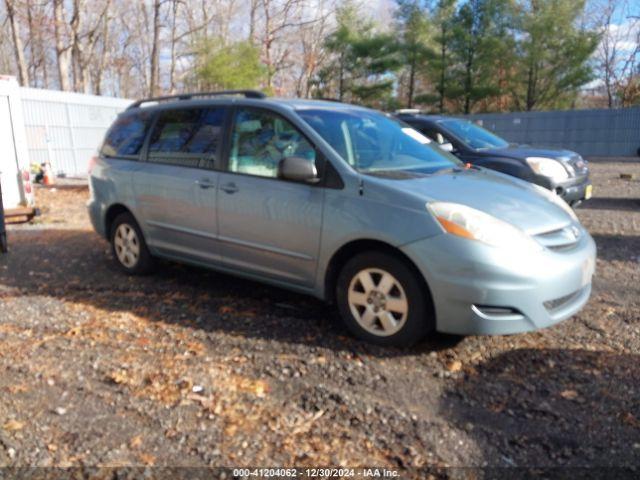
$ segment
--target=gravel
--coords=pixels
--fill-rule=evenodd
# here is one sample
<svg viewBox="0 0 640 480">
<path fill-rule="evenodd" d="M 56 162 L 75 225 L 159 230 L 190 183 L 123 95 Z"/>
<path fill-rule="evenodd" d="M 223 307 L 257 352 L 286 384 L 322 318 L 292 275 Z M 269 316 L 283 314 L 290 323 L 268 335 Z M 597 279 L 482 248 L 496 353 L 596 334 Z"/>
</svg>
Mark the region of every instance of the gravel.
<svg viewBox="0 0 640 480">
<path fill-rule="evenodd" d="M 10 253 L 0 259 L 0 465 L 13 466 L 373 466 L 395 468 L 410 477 L 437 476 L 459 477 L 464 472 L 443 467 L 640 467 L 640 163 L 599 160 L 591 163 L 596 197 L 578 209 L 578 215 L 598 243 L 599 255 L 592 299 L 581 313 L 550 329 L 517 336 L 467 338 L 435 335 L 409 351 L 376 347 L 352 339 L 341 325 L 333 308 L 310 298 L 260 284 L 181 265 L 163 263 L 154 276 L 127 278 L 115 268 L 106 242 L 92 232 L 85 212 L 86 188 L 75 183 L 36 191 L 43 213 L 33 224 L 9 226 Z M 634 175 L 630 181 L 619 177 L 621 172 Z"/>
</svg>

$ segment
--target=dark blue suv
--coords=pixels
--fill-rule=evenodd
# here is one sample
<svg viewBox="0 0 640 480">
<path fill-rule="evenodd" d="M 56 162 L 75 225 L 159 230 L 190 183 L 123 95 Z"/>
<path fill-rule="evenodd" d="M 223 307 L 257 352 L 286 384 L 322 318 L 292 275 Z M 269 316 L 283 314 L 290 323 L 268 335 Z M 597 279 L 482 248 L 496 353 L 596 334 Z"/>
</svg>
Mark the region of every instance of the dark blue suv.
<svg viewBox="0 0 640 480">
<path fill-rule="evenodd" d="M 408 111 L 399 111 L 397 117 L 439 144 L 441 148 L 454 154 L 464 162 L 491 169 L 529 181 L 555 192 L 569 204 L 575 206 L 591 197 L 592 191 L 587 162 L 577 153 L 567 150 L 561 150 L 512 144 L 472 122 L 462 119 L 443 116 L 421 114 Z"/>
</svg>

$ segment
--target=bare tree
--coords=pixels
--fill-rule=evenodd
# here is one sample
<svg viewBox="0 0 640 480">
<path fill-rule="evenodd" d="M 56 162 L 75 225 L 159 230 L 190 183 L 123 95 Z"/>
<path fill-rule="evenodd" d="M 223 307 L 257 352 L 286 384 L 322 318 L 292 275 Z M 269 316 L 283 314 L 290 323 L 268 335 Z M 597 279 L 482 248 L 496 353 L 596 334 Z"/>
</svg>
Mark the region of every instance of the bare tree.
<svg viewBox="0 0 640 480">
<path fill-rule="evenodd" d="M 93 25 L 85 28 L 86 16 L 89 13 L 84 0 L 73 0 L 73 13 L 70 24 L 72 39 L 72 56 L 74 67 L 74 89 L 79 92 L 90 93 L 90 74 L 89 70 L 95 48 L 102 32 L 102 24 L 110 5 L 110 0 L 106 0 L 98 11 Z"/>
<path fill-rule="evenodd" d="M 596 53 L 608 107 L 612 108 L 618 105 L 627 106 L 630 94 L 634 87 L 633 79 L 637 72 L 637 67 L 640 60 L 640 18 L 632 15 L 631 6 L 627 0 L 604 0 L 598 7 L 595 18 L 595 22 L 602 31 L 600 44 Z M 621 23 L 619 17 L 624 19 Z"/>
<path fill-rule="evenodd" d="M 10 24 L 14 49 L 14 53 L 19 75 L 20 84 L 24 86 L 29 86 L 29 77 L 26 59 L 25 59 L 23 42 L 20 36 L 20 25 L 17 17 L 16 4 L 14 0 L 5 0 L 7 15 Z"/>
<path fill-rule="evenodd" d="M 311 80 L 313 79 L 318 69 L 328 59 L 328 53 L 324 46 L 324 41 L 327 35 L 330 26 L 329 20 L 333 13 L 333 8 L 328 8 L 323 1 L 314 9 L 315 18 L 315 22 L 303 26 L 293 34 L 299 39 L 299 44 L 300 50 L 295 59 L 295 63 L 298 70 L 295 79 L 295 96 L 308 98 L 310 96 L 312 84 Z"/>
<path fill-rule="evenodd" d="M 266 87 L 272 90 L 274 77 L 280 72 L 290 67 L 291 63 L 292 46 L 290 42 L 285 39 L 290 32 L 316 22 L 317 18 L 305 18 L 305 7 L 308 0 L 260 0 L 261 12 L 261 32 L 258 37 L 262 50 L 263 61 L 267 70 L 266 77 Z"/>
<path fill-rule="evenodd" d="M 71 44 L 66 41 L 66 26 L 64 0 L 53 0 L 54 8 L 55 43 L 59 81 L 61 90 L 66 91 L 71 91 L 70 76 L 71 52 Z"/>
<path fill-rule="evenodd" d="M 159 38 L 161 25 L 160 22 L 160 12 L 162 1 L 160 0 L 154 0 L 153 7 L 153 36 L 151 48 L 150 70 L 149 96 L 156 96 L 159 88 Z"/>
</svg>

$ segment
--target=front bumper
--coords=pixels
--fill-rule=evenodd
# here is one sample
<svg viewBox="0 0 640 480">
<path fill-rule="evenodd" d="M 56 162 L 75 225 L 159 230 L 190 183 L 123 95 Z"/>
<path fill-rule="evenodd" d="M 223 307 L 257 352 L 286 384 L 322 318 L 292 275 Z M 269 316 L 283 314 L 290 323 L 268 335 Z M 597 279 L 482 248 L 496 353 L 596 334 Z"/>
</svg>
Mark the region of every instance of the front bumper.
<svg viewBox="0 0 640 480">
<path fill-rule="evenodd" d="M 405 245 L 402 250 L 417 265 L 429 285 L 434 302 L 437 330 L 441 332 L 466 335 L 483 334 L 511 334 L 535 330 L 553 325 L 577 313 L 587 303 L 591 290 L 591 280 L 595 266 L 596 247 L 594 241 L 584 230 L 582 238 L 571 250 L 558 252 L 547 249 L 536 253 L 524 255 L 508 252 L 473 241 L 445 234 Z"/>
<path fill-rule="evenodd" d="M 552 182 L 548 177 L 540 177 L 536 183 L 556 193 L 569 204 L 572 204 L 589 199 L 591 187 L 591 183 L 588 174 L 583 176 L 571 178 L 566 181 L 558 183 Z"/>
</svg>

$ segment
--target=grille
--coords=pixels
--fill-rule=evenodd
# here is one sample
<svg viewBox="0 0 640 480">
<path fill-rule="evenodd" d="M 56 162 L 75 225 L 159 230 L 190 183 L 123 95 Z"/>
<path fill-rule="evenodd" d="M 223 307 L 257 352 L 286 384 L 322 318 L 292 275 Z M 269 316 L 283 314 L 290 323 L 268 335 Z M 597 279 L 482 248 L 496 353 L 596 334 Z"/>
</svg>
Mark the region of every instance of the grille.
<svg viewBox="0 0 640 480">
<path fill-rule="evenodd" d="M 574 247 L 579 241 L 582 236 L 581 230 L 576 225 L 569 225 L 562 228 L 537 234 L 534 237 L 540 244 L 547 248 L 557 251 L 568 250 Z"/>
</svg>

